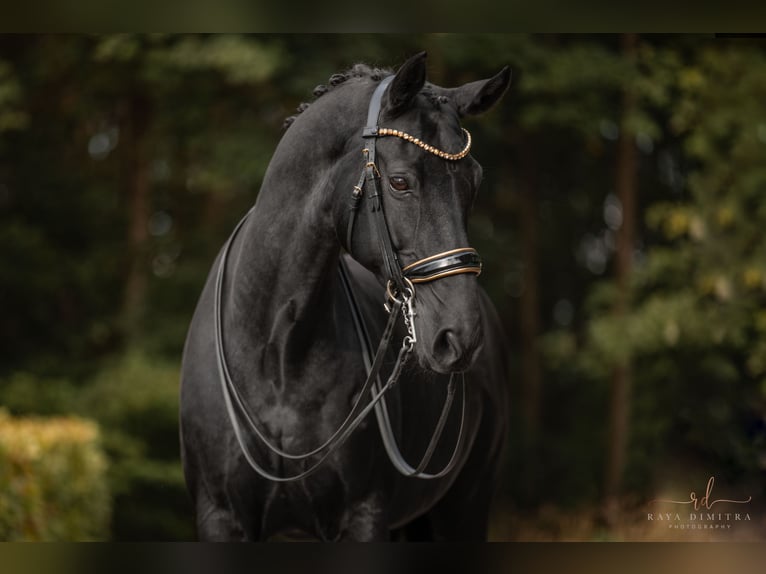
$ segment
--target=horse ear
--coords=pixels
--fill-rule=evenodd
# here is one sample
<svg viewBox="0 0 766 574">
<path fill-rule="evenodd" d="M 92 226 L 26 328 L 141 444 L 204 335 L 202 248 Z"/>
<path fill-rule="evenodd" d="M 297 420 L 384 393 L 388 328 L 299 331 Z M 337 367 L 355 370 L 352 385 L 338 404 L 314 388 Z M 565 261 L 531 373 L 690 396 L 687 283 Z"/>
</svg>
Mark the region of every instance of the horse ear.
<svg viewBox="0 0 766 574">
<path fill-rule="evenodd" d="M 509 67 L 505 66 L 499 73 L 490 79 L 475 81 L 453 89 L 451 95 L 457 106 L 458 114 L 462 116 L 481 114 L 491 108 L 502 96 L 510 84 L 511 72 Z"/>
<path fill-rule="evenodd" d="M 426 59 L 427 53 L 423 51 L 411 57 L 399 68 L 387 90 L 386 107 L 386 113 L 392 117 L 399 115 L 407 109 L 415 97 L 424 86 L 426 75 Z"/>
</svg>

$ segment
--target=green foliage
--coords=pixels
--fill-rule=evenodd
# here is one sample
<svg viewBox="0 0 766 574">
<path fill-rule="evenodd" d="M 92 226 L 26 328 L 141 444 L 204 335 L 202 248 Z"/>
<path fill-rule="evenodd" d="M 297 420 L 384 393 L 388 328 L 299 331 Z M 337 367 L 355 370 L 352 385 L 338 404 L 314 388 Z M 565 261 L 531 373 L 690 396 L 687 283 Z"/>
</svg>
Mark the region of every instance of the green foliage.
<svg viewBox="0 0 766 574">
<path fill-rule="evenodd" d="M 116 537 L 124 539 L 191 539 L 193 535 L 191 513 L 180 462 L 178 429 L 179 364 L 150 358 L 134 350 L 108 365 L 97 374 L 80 396 L 79 408 L 97 419 L 102 426 L 104 448 L 110 459 L 109 484 L 116 497 L 112 527 Z"/>
<path fill-rule="evenodd" d="M 143 455 L 149 458 L 168 458 L 178 454 L 177 430 L 178 417 L 179 365 L 150 359 L 135 350 L 106 365 L 89 383 L 86 389 L 81 392 L 79 409 L 91 413 L 106 429 L 113 430 L 120 435 L 140 437 L 143 444 Z"/>
<path fill-rule="evenodd" d="M 613 292 L 609 286 L 591 288 L 589 319 L 578 345 L 562 345 L 563 334 L 547 336 L 546 351 L 556 369 L 563 364 L 575 367 L 585 379 L 607 381 L 612 366 L 629 360 L 633 366 L 635 402 L 629 485 L 633 488 L 657 478 L 657 460 L 671 453 L 694 454 L 709 462 L 710 472 L 734 476 L 755 476 L 764 445 L 763 418 L 764 321 L 762 311 L 766 298 L 763 231 L 766 221 L 761 199 L 765 188 L 763 157 L 766 137 L 759 139 L 758 126 L 765 122 L 762 100 L 766 86 L 759 71 L 766 63 L 764 51 L 749 45 L 705 44 L 688 54 L 674 46 L 643 47 L 641 54 L 649 69 L 647 88 L 654 91 L 652 101 L 664 107 L 663 137 L 680 146 L 690 167 L 685 176 L 685 193 L 675 201 L 660 200 L 647 205 L 644 232 L 655 239 L 635 271 L 630 288 L 632 307 L 625 318 L 610 314 Z"/>
<path fill-rule="evenodd" d="M 176 43 L 169 49 L 155 52 L 150 55 L 153 63 L 186 70 L 216 70 L 222 73 L 227 81 L 233 84 L 257 84 L 269 79 L 273 75 L 284 58 L 277 48 L 262 44 L 258 41 L 237 36 L 223 35 L 203 40 L 198 36 L 187 37 Z"/>
<path fill-rule="evenodd" d="M 68 380 L 63 378 L 43 378 L 28 372 L 18 371 L 3 380 L 0 389 L 0 403 L 5 408 L 16 414 L 29 414 L 34 413 L 48 416 L 61 413 L 76 414 L 79 391 L 79 387 Z"/>
<path fill-rule="evenodd" d="M 5 131 L 23 129 L 27 124 L 27 117 L 21 108 L 21 103 L 23 96 L 20 85 L 13 72 L 13 70 L 8 63 L 0 59 L 0 133 Z"/>
<path fill-rule="evenodd" d="M 100 442 L 98 427 L 93 422 L 76 418 L 12 418 L 4 411 L 0 411 L 0 541 L 56 541 L 97 540 L 109 537 L 110 497 L 105 478 L 107 464 Z"/>
<path fill-rule="evenodd" d="M 117 63 L 134 62 L 146 57 L 148 69 L 162 68 L 166 71 L 173 69 L 188 71 L 211 70 L 221 72 L 226 81 L 233 83 L 258 83 L 268 79 L 272 76 L 284 58 L 276 46 L 264 45 L 258 38 L 235 35 L 217 35 L 213 36 L 152 34 L 148 36 L 129 34 L 113 34 L 99 37 L 93 49 L 93 60 L 100 63 Z M 159 82 L 163 81 L 161 75 L 152 73 L 152 78 Z"/>
<path fill-rule="evenodd" d="M 0 392 L 0 404 L 15 413 L 65 413 L 76 416 L 87 416 L 96 420 L 100 427 L 99 445 L 109 462 L 108 468 L 98 477 L 114 498 L 111 522 L 112 535 L 122 539 L 189 539 L 193 536 L 189 503 L 181 470 L 178 435 L 179 364 L 151 358 L 138 351 L 133 351 L 106 362 L 94 376 L 77 384 L 61 379 L 42 378 L 20 372 L 3 382 Z"/>
</svg>

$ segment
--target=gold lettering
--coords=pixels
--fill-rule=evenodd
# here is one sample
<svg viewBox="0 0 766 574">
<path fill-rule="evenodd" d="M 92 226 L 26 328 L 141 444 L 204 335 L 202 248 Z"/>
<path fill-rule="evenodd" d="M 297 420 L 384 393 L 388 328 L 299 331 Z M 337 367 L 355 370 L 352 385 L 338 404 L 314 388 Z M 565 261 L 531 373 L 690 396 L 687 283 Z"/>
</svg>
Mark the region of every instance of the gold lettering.
<svg viewBox="0 0 766 574">
<path fill-rule="evenodd" d="M 753 499 L 750 495 L 746 500 L 718 499 L 712 499 L 712 493 L 715 480 L 713 476 L 711 476 L 706 486 L 705 494 L 700 500 L 694 491 L 690 491 L 689 501 L 682 501 L 659 499 L 652 502 L 661 502 L 679 504 L 691 504 L 695 511 L 702 509 L 710 510 L 716 504 L 720 502 L 738 504 L 747 504 Z M 702 520 L 702 515 L 699 516 Z"/>
</svg>

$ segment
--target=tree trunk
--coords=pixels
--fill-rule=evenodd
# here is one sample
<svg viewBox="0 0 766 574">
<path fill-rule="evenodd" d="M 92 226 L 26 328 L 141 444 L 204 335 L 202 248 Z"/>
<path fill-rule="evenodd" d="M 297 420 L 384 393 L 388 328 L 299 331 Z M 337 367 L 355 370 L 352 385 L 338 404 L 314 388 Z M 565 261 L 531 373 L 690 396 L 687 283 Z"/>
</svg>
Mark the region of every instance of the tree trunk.
<svg viewBox="0 0 766 574">
<path fill-rule="evenodd" d="M 540 406 L 542 377 L 538 341 L 541 327 L 539 295 L 539 284 L 538 187 L 538 177 L 535 158 L 529 153 L 524 153 L 523 164 L 524 179 L 519 194 L 519 205 L 523 268 L 523 287 L 519 302 L 520 306 L 519 312 L 522 355 L 521 360 L 521 410 L 524 436 L 522 442 L 524 453 L 524 486 L 525 496 L 531 504 L 535 501 L 531 499 L 537 491 L 537 455 L 541 410 Z M 537 149 L 530 145 L 527 149 Z"/>
<path fill-rule="evenodd" d="M 622 96 L 621 124 L 617 147 L 616 170 L 616 192 L 622 206 L 622 224 L 617 233 L 616 243 L 615 276 L 617 291 L 613 312 L 618 320 L 626 316 L 630 307 L 630 280 L 634 253 L 637 183 L 637 157 L 634 134 L 629 128 L 628 119 L 634 114 L 637 103 L 633 89 L 629 86 L 624 89 Z M 609 523 L 615 523 L 619 510 L 618 499 L 626 463 L 626 456 L 630 433 L 630 420 L 632 375 L 630 358 L 614 367 L 611 378 L 610 418 L 604 492 L 604 503 L 605 517 Z M 634 34 L 623 34 L 622 39 L 622 50 L 625 58 L 634 59 L 638 37 Z"/>
<path fill-rule="evenodd" d="M 125 142 L 125 174 L 128 214 L 127 233 L 128 268 L 125 284 L 122 308 L 122 325 L 124 334 L 128 340 L 136 338 L 140 333 L 146 302 L 150 265 L 148 259 L 150 204 L 150 178 L 146 136 L 149 124 L 150 111 L 148 102 L 139 96 L 134 96 L 130 101 L 123 130 L 126 135 Z"/>
</svg>

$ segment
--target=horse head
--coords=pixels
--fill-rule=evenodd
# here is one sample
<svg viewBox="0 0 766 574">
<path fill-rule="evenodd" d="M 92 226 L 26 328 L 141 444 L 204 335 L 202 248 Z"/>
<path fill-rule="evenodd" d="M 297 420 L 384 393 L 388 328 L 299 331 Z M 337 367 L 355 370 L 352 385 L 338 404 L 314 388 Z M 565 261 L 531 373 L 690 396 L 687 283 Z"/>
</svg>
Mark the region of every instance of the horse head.
<svg viewBox="0 0 766 574">
<path fill-rule="evenodd" d="M 482 343 L 482 334 L 477 275 L 481 268 L 478 254 L 468 247 L 467 220 L 482 177 L 481 167 L 470 154 L 470 134 L 461 127 L 461 118 L 486 112 L 503 95 L 510 81 L 510 70 L 506 67 L 493 77 L 454 88 L 442 88 L 426 81 L 426 54 L 422 53 L 409 59 L 386 83 L 385 90 L 372 97 L 377 114 L 377 132 L 365 134 L 375 139 L 374 165 L 368 170 L 377 181 L 373 190 L 360 179 L 355 195 L 365 195 L 382 205 L 386 230 L 402 276 L 397 281 L 414 291 L 417 342 L 415 352 L 422 367 L 440 373 L 464 372 L 474 363 Z M 384 286 L 394 281 L 390 262 L 381 246 L 380 233 L 376 233 L 375 206 L 374 202 L 364 202 L 351 224 L 347 210 L 341 211 L 336 223 L 339 237 L 346 237 L 346 248 L 356 260 L 373 272 Z"/>
</svg>

